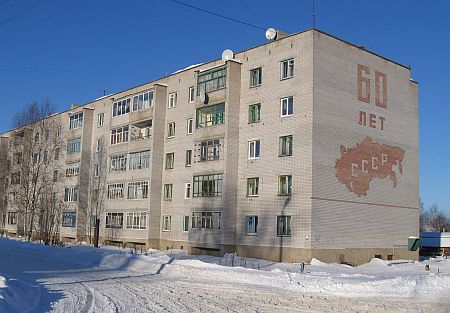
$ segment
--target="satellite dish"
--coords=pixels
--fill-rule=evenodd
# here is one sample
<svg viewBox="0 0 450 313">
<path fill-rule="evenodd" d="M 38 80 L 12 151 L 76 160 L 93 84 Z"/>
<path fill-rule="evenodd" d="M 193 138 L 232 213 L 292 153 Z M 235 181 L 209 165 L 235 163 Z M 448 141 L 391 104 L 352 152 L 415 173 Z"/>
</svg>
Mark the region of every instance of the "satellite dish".
<svg viewBox="0 0 450 313">
<path fill-rule="evenodd" d="M 277 30 L 273 28 L 268 28 L 265 33 L 266 38 L 269 40 L 275 40 L 277 37 Z"/>
<path fill-rule="evenodd" d="M 232 50 L 228 49 L 227 49 L 223 51 L 222 56 L 222 60 L 225 61 L 225 62 L 234 58 L 234 52 Z"/>
<path fill-rule="evenodd" d="M 207 104 L 208 102 L 209 98 L 206 92 L 204 91 L 206 90 L 201 89 L 200 92 L 200 99 L 202 103 Z"/>
</svg>

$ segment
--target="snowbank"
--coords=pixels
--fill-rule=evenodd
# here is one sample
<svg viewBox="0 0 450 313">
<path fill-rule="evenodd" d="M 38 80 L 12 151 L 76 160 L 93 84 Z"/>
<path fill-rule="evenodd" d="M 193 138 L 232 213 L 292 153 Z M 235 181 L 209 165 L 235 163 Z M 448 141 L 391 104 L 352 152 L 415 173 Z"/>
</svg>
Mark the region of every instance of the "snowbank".
<svg viewBox="0 0 450 313">
<path fill-rule="evenodd" d="M 30 285 L 22 281 L 15 279 L 8 279 L 4 276 L 0 276 L 0 312 L 6 312 L 10 313 L 15 312 L 31 312 L 36 307 L 39 300 L 39 287 Z M 27 301 L 23 300 L 27 299 Z"/>
</svg>

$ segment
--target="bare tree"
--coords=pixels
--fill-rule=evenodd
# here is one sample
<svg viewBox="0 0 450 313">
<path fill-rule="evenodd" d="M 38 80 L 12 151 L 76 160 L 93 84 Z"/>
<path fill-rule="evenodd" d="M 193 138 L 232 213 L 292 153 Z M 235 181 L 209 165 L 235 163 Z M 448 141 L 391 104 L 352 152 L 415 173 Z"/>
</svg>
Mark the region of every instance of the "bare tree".
<svg viewBox="0 0 450 313">
<path fill-rule="evenodd" d="M 96 139 L 94 150 L 92 157 L 92 162 L 94 169 L 91 173 L 90 183 L 91 181 L 91 190 L 88 215 L 89 217 L 90 224 L 88 228 L 88 235 L 90 242 L 94 244 L 95 247 L 98 247 L 100 223 L 100 217 L 105 209 L 106 193 L 107 160 L 107 153 L 106 149 L 105 138 L 101 137 Z"/>
<path fill-rule="evenodd" d="M 427 231 L 435 231 L 439 232 L 444 231 L 449 229 L 450 225 L 450 219 L 440 210 L 436 204 L 433 204 L 429 209 L 425 209 L 422 202 L 420 208 L 421 209 L 420 218 L 420 232 Z"/>
<path fill-rule="evenodd" d="M 53 107 L 49 101 L 45 101 L 39 104 L 34 102 L 15 116 L 14 121 L 16 128 L 10 146 L 10 156 L 12 164 L 10 172 L 11 191 L 14 195 L 11 200 L 11 204 L 17 208 L 18 214 L 18 233 L 22 233 L 29 241 L 34 236 L 47 244 L 54 243 L 58 232 L 62 206 L 63 206 L 63 196 L 58 184 L 62 171 L 61 160 L 65 141 L 62 136 L 59 118 L 52 117 Z"/>
</svg>

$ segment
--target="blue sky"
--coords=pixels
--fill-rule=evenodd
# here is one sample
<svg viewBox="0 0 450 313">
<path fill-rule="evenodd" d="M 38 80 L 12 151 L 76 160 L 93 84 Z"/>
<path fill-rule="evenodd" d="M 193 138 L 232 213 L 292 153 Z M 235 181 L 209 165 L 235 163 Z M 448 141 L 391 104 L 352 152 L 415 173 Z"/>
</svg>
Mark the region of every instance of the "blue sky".
<svg viewBox="0 0 450 313">
<path fill-rule="evenodd" d="M 192 64 L 218 58 L 226 47 L 238 51 L 265 42 L 264 31 L 201 12 L 167 0 L 152 1 L 136 0 L 121 1 L 113 0 L 0 0 L 0 105 L 4 112 L 0 116 L 0 132 L 9 130 L 13 114 L 34 100 L 50 99 L 62 112 L 73 103 L 85 103 L 107 93 L 111 93 L 149 81 Z M 450 154 L 450 18 L 450 1 L 387 0 L 375 1 L 348 0 L 344 1 L 315 0 L 316 16 L 316 27 L 353 43 L 363 45 L 368 49 L 411 67 L 413 78 L 419 82 L 420 138 L 420 178 L 421 196 L 426 206 L 436 204 L 450 215 Z M 213 1 L 180 0 L 187 3 L 264 28 L 273 27 L 292 33 L 312 27 L 312 0 L 293 0 L 287 1 L 241 0 Z"/>
</svg>

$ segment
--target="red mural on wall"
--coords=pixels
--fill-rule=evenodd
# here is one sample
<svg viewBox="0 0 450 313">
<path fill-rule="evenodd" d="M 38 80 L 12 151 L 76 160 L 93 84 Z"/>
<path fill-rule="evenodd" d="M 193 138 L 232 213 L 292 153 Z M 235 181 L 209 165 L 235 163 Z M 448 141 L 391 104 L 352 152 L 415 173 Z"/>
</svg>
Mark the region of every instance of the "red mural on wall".
<svg viewBox="0 0 450 313">
<path fill-rule="evenodd" d="M 336 176 L 340 182 L 346 185 L 347 189 L 360 197 L 366 196 L 369 189 L 369 185 L 372 180 L 376 178 L 381 179 L 389 178 L 393 184 L 394 189 L 397 185 L 397 176 L 394 167 L 397 167 L 399 173 L 402 174 L 402 163 L 406 152 L 401 148 L 373 142 L 372 138 L 366 137 L 362 142 L 356 145 L 356 147 L 347 148 L 341 145 L 340 148 L 340 158 L 335 162 Z"/>
</svg>

